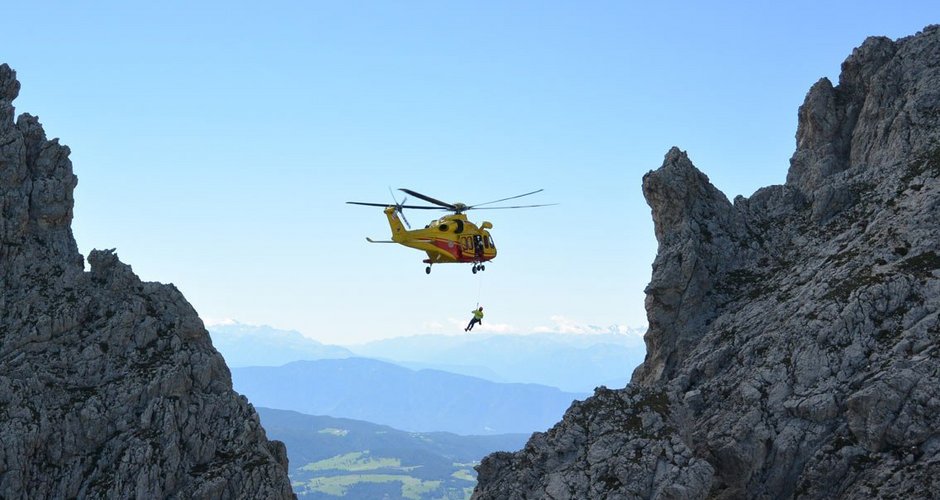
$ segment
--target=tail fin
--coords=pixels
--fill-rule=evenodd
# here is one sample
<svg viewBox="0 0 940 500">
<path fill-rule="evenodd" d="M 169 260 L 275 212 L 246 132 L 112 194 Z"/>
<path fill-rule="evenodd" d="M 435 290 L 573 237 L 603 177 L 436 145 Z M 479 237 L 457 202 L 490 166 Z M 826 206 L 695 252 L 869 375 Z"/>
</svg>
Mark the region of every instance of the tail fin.
<svg viewBox="0 0 940 500">
<path fill-rule="evenodd" d="M 388 219 L 392 236 L 392 240 L 397 241 L 404 236 L 407 231 L 398 215 L 395 207 L 387 207 L 384 211 Z"/>
</svg>

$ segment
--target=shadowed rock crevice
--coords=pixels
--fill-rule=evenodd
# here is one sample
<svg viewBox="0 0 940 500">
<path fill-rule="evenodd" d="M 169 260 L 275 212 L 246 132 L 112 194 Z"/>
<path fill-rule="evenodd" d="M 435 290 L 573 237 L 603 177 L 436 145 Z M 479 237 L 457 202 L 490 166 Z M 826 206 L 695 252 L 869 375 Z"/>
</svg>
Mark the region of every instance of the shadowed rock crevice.
<svg viewBox="0 0 940 500">
<path fill-rule="evenodd" d="M 113 250 L 95 250 L 89 256 L 90 272 L 86 272 L 71 231 L 75 184 L 68 148 L 46 137 L 38 118 L 23 114 L 14 122 L 12 101 L 20 89 L 13 70 L 0 64 L 0 368 L 0 497 L 8 499 L 29 498 L 294 498 L 287 475 L 286 451 L 282 443 L 268 440 L 251 404 L 232 390 L 230 374 L 194 309 L 174 286 L 141 281 Z"/>
<path fill-rule="evenodd" d="M 545 433 L 536 433 L 523 451 L 489 456 L 482 462 L 474 498 L 929 498 L 940 484 L 940 216 L 940 26 L 929 26 L 917 35 L 893 41 L 883 37 L 869 38 L 844 61 L 838 87 L 823 78 L 812 87 L 798 113 L 797 143 L 785 185 L 767 187 L 729 203 L 679 149 L 669 150 L 661 168 L 644 176 L 643 190 L 652 211 L 659 248 L 647 294 L 647 357 L 625 390 L 599 389 L 591 399 L 575 403 L 560 423 Z M 649 405 L 650 394 L 666 404 Z M 685 461 L 667 460 L 679 453 Z"/>
</svg>

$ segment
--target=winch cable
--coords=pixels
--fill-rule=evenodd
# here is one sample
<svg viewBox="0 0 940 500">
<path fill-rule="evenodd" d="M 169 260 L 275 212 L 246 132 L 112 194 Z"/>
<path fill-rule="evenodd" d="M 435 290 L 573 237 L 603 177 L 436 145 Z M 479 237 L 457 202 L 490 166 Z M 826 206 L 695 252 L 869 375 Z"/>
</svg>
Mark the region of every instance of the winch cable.
<svg viewBox="0 0 940 500">
<path fill-rule="evenodd" d="M 482 274 L 484 273 L 480 272 L 482 273 L 477 273 L 478 277 L 478 296 L 477 301 L 476 308 L 479 308 L 481 295 L 482 293 Z"/>
</svg>

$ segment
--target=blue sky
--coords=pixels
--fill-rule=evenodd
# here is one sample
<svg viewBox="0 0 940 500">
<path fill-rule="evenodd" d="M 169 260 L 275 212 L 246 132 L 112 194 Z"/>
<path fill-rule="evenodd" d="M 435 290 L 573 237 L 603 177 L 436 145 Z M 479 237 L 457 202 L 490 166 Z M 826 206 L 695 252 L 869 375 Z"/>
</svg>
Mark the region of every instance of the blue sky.
<svg viewBox="0 0 940 500">
<path fill-rule="evenodd" d="M 0 56 L 17 71 L 22 87 L 16 111 L 38 115 L 48 135 L 70 146 L 78 182 L 73 228 L 81 251 L 112 247 L 144 280 L 174 283 L 208 322 L 226 319 L 296 330 L 324 342 L 345 344 L 418 333 L 459 334 L 477 300 L 485 307 L 484 330 L 522 333 L 636 327 L 645 325 L 644 294 L 656 248 L 649 211 L 640 191 L 642 174 L 658 167 L 670 146 L 680 146 L 729 198 L 784 181 L 794 144 L 797 110 L 810 86 L 822 76 L 837 81 L 840 64 L 868 35 L 905 37 L 940 19 L 940 5 L 935 2 L 674 2 L 351 2 L 166 2 L 23 2 L 5 8 L 5 34 Z M 439 266 L 427 277 L 419 252 L 391 245 L 368 245 L 364 237 L 387 238 L 388 228 L 380 209 L 345 205 L 346 200 L 389 202 L 388 187 L 406 187 L 446 201 L 478 203 L 545 188 L 525 201 L 561 205 L 531 210 L 471 212 L 471 220 L 491 220 L 500 256 L 476 277 L 467 266 Z M 415 226 L 431 219 L 425 212 L 405 212 Z"/>
</svg>

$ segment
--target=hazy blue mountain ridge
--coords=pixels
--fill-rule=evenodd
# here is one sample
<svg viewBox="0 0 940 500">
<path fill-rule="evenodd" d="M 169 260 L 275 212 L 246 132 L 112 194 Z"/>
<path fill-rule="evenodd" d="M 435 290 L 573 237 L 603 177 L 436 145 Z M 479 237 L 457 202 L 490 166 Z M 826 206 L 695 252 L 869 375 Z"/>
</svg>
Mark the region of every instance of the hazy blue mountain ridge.
<svg viewBox="0 0 940 500">
<path fill-rule="evenodd" d="M 448 366 L 450 371 L 471 374 L 480 366 L 495 374 L 494 380 L 541 384 L 576 392 L 591 392 L 596 386 L 625 387 L 634 368 L 642 362 L 645 355 L 645 346 L 639 332 L 628 333 L 582 334 L 472 335 L 461 336 L 422 335 L 381 340 L 348 348 L 359 355 L 379 358 L 407 366 Z M 461 369 L 461 365 L 474 368 Z"/>
<path fill-rule="evenodd" d="M 489 368 L 481 366 L 465 365 L 428 362 L 398 361 L 393 359 L 376 356 L 359 356 L 386 362 L 408 368 L 416 371 L 425 370 L 431 370 L 442 371 L 460 375 L 478 378 L 500 383 L 526 383 L 512 380 L 507 380 Z"/>
<path fill-rule="evenodd" d="M 234 388 L 258 406 L 296 411 L 312 415 L 325 415 L 363 420 L 415 432 L 444 431 L 467 435 L 486 435 L 512 433 L 528 433 L 545 430 L 558 420 L 572 401 L 588 396 L 582 393 L 563 392 L 556 388 L 534 384 L 506 384 L 434 370 L 413 370 L 381 361 L 363 358 L 300 361 L 277 367 L 244 367 L 231 369 Z"/>
<path fill-rule="evenodd" d="M 306 359 L 331 359 L 355 356 L 351 351 L 339 346 L 324 344 L 304 336 L 298 332 L 275 329 L 269 326 L 250 325 L 234 322 L 235 323 L 214 325 L 207 327 L 214 346 L 223 356 L 229 367 L 250 366 L 278 366 L 294 361 Z"/>
<path fill-rule="evenodd" d="M 500 382 L 532 383 L 556 387 L 565 391 L 589 393 L 597 386 L 623 387 L 632 371 L 645 357 L 645 348 L 640 330 L 618 333 L 566 334 L 557 333 L 515 334 L 421 335 L 388 339 L 346 347 L 323 344 L 297 332 L 280 330 L 270 327 L 234 323 L 209 326 L 214 346 L 222 353 L 230 367 L 262 366 L 279 366 L 294 361 L 343 358 L 356 356 L 373 358 L 414 369 L 433 369 Z"/>
</svg>

